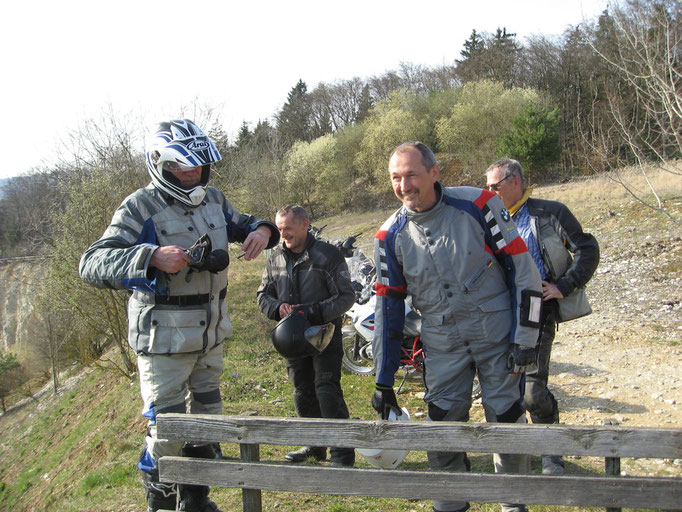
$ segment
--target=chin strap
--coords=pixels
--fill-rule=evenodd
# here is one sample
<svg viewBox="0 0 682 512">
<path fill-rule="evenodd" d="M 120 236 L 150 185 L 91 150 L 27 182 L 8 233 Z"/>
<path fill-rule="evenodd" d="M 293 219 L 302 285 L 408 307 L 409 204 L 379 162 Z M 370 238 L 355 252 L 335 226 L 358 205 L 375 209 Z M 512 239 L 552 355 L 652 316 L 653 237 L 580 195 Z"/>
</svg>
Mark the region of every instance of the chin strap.
<svg viewBox="0 0 682 512">
<path fill-rule="evenodd" d="M 535 185 L 530 185 L 532 186 L 527 187 L 521 199 L 509 209 L 510 215 L 514 216 L 521 208 L 530 197 L 533 191 Z"/>
</svg>

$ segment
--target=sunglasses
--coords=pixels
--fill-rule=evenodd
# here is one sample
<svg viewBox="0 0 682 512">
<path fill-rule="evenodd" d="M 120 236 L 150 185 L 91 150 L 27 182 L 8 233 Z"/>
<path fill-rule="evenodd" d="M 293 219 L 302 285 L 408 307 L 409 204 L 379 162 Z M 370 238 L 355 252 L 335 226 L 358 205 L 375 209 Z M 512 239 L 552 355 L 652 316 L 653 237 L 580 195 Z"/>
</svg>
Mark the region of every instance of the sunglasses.
<svg viewBox="0 0 682 512">
<path fill-rule="evenodd" d="M 500 184 L 509 178 L 513 177 L 513 175 L 509 174 L 500 180 L 496 183 L 487 185 L 487 189 L 494 191 L 498 191 L 499 189 Z"/>
</svg>

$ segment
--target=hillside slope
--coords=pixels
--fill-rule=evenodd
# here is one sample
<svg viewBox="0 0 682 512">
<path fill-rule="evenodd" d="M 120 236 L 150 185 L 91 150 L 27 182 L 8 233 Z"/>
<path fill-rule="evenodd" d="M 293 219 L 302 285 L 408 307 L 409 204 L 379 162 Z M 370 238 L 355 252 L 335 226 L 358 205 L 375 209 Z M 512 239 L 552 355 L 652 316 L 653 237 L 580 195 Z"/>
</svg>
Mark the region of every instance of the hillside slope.
<svg viewBox="0 0 682 512">
<path fill-rule="evenodd" d="M 564 201 L 600 243 L 603 259 L 587 290 L 595 313 L 561 326 L 556 338 L 550 385 L 560 402 L 562 423 L 587 425 L 617 422 L 625 425 L 682 426 L 682 235 L 681 228 L 635 203 L 622 189 L 605 179 L 588 180 L 537 189 L 534 196 Z M 56 398 L 50 394 L 0 417 L 0 510 L 77 512 L 144 510 L 144 501 L 135 464 L 146 426 L 140 414 L 139 385 L 114 373 L 93 366 L 65 386 Z M 236 332 L 225 346 L 225 368 L 221 389 L 227 414 L 295 415 L 283 362 L 271 348 L 267 337 L 272 324 L 256 311 L 255 294 L 264 260 L 249 264 L 234 258 L 230 273 L 230 312 Z M 292 511 L 430 510 L 430 503 L 345 497 L 293 496 L 287 493 L 264 493 L 264 510 Z M 328 237 L 339 238 L 362 231 L 360 246 L 370 254 L 373 233 L 386 217 L 388 212 L 370 212 L 320 220 Z M 369 402 L 373 387 L 373 379 L 345 374 L 342 381 L 352 417 L 374 418 Z M 682 476 L 682 461 L 653 461 L 623 460 L 624 472 Z M 420 379 L 409 379 L 399 399 L 419 421 L 425 413 Z M 660 178 L 667 206 L 682 216 L 682 179 L 663 174 Z M 599 471 L 604 462 L 569 457 L 566 471 L 571 474 Z M 234 490 L 217 490 L 212 494 L 224 510 L 240 510 L 240 494 Z M 412 451 L 403 466 L 410 468 L 426 467 L 424 452 Z M 261 457 L 279 460 L 289 447 L 263 447 Z M 472 457 L 475 471 L 492 471 L 489 458 Z M 499 511 L 496 505 L 474 504 L 472 510 Z M 481 403 L 473 405 L 472 420 L 482 420 Z M 238 456 L 234 447 L 224 446 L 226 456 Z M 533 511 L 553 511 L 558 507 L 533 507 Z"/>
</svg>

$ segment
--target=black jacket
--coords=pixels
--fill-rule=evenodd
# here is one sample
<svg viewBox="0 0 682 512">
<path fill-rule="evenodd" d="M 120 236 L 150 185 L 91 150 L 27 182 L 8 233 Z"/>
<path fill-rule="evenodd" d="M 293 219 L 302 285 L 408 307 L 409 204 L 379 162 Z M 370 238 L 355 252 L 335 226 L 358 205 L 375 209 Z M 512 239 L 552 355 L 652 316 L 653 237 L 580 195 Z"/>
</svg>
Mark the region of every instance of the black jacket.
<svg viewBox="0 0 682 512">
<path fill-rule="evenodd" d="M 528 198 L 527 204 L 534 234 L 542 250 L 543 244 L 547 244 L 551 238 L 559 237 L 559 241 L 573 255 L 573 260 L 565 271 L 551 279 L 566 298 L 577 288 L 584 287 L 596 270 L 600 256 L 598 243 L 591 234 L 583 232 L 581 225 L 565 205 L 557 201 Z"/>
<path fill-rule="evenodd" d="M 279 306 L 285 302 L 293 305 L 300 304 L 310 306 L 309 320 L 314 326 L 333 321 L 340 324 L 340 318 L 354 304 L 355 298 L 346 262 L 339 249 L 328 243 L 318 240 L 309 233 L 304 250 L 297 259 L 283 244 L 276 248 L 268 260 L 257 295 L 259 308 L 268 318 L 279 321 Z"/>
</svg>

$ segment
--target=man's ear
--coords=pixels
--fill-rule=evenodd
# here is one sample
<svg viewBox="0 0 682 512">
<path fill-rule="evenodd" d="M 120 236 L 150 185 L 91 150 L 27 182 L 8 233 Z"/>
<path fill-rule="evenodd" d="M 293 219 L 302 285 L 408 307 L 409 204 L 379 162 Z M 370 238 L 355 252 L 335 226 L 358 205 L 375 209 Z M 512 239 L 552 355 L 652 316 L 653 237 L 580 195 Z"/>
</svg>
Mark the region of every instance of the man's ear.
<svg viewBox="0 0 682 512">
<path fill-rule="evenodd" d="M 439 167 L 438 165 L 434 165 L 431 169 L 431 172 L 433 176 L 433 178 L 434 184 L 439 178 Z"/>
</svg>

